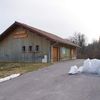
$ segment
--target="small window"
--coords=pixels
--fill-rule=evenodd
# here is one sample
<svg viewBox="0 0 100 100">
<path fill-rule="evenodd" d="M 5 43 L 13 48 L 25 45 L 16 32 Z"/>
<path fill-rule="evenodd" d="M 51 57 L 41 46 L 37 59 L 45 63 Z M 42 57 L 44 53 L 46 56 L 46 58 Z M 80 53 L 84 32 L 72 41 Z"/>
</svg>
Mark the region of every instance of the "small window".
<svg viewBox="0 0 100 100">
<path fill-rule="evenodd" d="M 23 52 L 25 52 L 25 46 L 23 46 L 22 49 Z"/>
<path fill-rule="evenodd" d="M 39 45 L 36 45 L 36 51 L 39 51 Z"/>
<path fill-rule="evenodd" d="M 32 49 L 32 46 L 29 46 L 29 50 L 31 53 Z"/>
</svg>

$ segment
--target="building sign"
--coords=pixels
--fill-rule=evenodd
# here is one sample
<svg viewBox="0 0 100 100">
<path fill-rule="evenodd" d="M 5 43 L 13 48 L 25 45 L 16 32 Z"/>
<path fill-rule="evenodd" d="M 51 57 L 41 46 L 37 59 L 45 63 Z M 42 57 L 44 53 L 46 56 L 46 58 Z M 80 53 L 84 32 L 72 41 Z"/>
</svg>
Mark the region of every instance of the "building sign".
<svg viewBox="0 0 100 100">
<path fill-rule="evenodd" d="M 14 38 L 23 38 L 27 37 L 27 35 L 26 31 L 18 31 L 20 32 L 15 32 L 14 34 Z"/>
</svg>

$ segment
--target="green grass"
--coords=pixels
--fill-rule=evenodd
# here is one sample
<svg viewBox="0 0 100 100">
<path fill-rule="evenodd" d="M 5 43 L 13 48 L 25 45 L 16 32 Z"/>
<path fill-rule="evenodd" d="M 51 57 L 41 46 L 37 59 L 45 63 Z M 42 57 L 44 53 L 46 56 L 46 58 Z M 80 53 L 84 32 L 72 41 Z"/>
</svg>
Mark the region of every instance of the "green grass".
<svg viewBox="0 0 100 100">
<path fill-rule="evenodd" d="M 5 77 L 9 75 L 19 73 L 23 74 L 28 72 L 35 71 L 41 68 L 47 67 L 52 64 L 48 63 L 35 63 L 37 64 L 31 63 L 12 63 L 8 62 L 10 63 L 5 62 L 7 63 L 1 62 L 0 63 L 0 78 L 3 77 Z"/>
</svg>

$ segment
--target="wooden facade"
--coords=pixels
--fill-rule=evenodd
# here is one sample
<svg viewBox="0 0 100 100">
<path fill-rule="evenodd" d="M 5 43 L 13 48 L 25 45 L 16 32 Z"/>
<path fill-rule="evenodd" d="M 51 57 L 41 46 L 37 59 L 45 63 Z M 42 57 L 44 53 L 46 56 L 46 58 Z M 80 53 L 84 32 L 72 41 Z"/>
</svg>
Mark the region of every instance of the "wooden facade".
<svg viewBox="0 0 100 100">
<path fill-rule="evenodd" d="M 77 53 L 77 48 L 75 47 L 69 46 L 65 45 L 67 46 L 60 44 L 55 45 L 57 46 L 52 46 L 51 55 L 51 61 L 54 62 L 67 60 L 74 59 L 76 59 Z"/>
<path fill-rule="evenodd" d="M 55 62 L 63 60 L 74 59 L 76 58 L 76 46 L 64 44 L 59 42 L 53 41 L 47 37 L 43 35 L 39 34 L 38 35 L 36 31 L 32 31 L 27 28 L 23 27 L 23 25 L 17 25 L 16 28 L 14 23 L 13 26 L 12 26 L 3 33 L 0 38 L 0 61 L 4 61 L 19 62 L 50 62 Z"/>
</svg>

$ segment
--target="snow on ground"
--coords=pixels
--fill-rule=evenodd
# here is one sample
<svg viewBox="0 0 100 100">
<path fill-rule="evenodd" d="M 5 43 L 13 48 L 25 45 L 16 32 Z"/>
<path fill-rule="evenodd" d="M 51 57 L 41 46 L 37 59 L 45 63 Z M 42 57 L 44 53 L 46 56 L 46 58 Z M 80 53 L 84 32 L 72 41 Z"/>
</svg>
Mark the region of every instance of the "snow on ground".
<svg viewBox="0 0 100 100">
<path fill-rule="evenodd" d="M 17 77 L 20 76 L 20 73 L 16 74 L 13 74 L 4 78 L 2 78 L 1 77 L 0 82 L 3 82 Z"/>
<path fill-rule="evenodd" d="M 84 72 L 85 73 L 99 74 L 100 74 L 100 60 L 96 59 L 93 59 L 89 60 L 91 59 L 86 59 L 83 64 L 84 65 L 79 67 L 79 69 L 76 65 L 71 67 L 70 71 L 67 73 L 71 74 L 75 74 Z"/>
<path fill-rule="evenodd" d="M 72 66 L 69 72 L 69 74 L 74 74 L 78 73 L 78 68 L 75 64 L 74 66 Z"/>
</svg>

